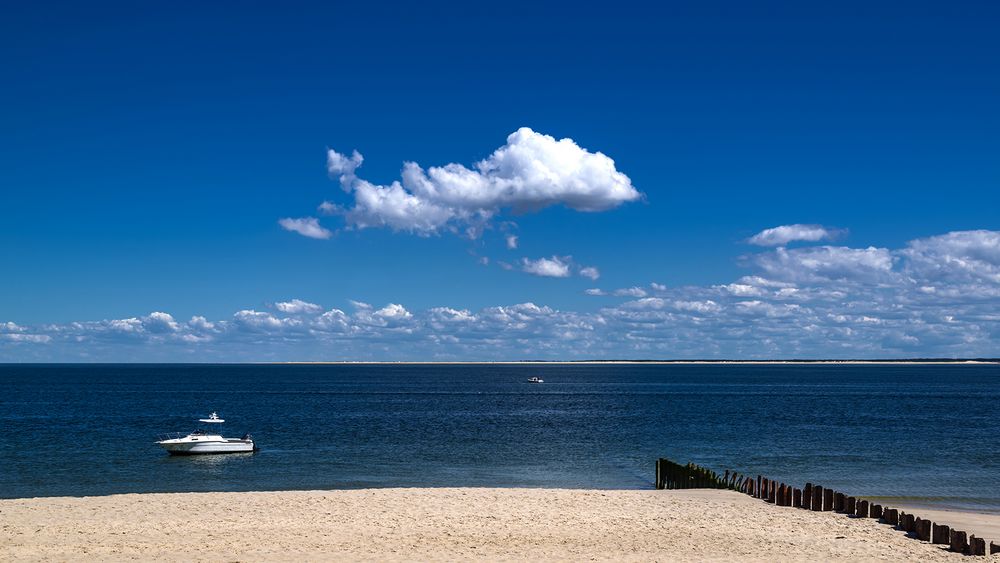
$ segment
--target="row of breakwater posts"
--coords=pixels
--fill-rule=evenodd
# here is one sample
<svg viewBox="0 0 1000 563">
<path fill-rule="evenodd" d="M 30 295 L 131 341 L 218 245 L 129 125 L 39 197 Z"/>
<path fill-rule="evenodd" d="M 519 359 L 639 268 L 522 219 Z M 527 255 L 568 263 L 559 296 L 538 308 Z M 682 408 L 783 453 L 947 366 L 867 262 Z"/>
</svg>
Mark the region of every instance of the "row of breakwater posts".
<svg viewBox="0 0 1000 563">
<path fill-rule="evenodd" d="M 971 555 L 983 555 L 1000 553 L 1000 544 L 991 541 L 987 547 L 985 539 L 918 516 L 814 484 L 808 483 L 801 489 L 758 475 L 754 477 L 727 470 L 721 475 L 709 469 L 690 463 L 682 465 L 661 457 L 656 464 L 655 484 L 657 489 L 679 489 L 702 488 L 728 489 L 740 492 L 774 505 L 816 511 L 830 511 L 860 518 L 872 518 L 906 532 L 910 537 L 935 544 L 947 545 L 950 551 Z"/>
</svg>

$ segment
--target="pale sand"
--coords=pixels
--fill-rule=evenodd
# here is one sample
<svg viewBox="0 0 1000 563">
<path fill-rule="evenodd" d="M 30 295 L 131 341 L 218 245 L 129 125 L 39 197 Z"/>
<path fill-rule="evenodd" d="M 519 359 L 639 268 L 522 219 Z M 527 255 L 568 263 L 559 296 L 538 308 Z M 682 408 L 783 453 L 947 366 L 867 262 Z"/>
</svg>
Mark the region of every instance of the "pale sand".
<svg viewBox="0 0 1000 563">
<path fill-rule="evenodd" d="M 344 491 L 148 494 L 97 497 L 0 500 L 0 560 L 209 560 L 214 561 L 337 560 L 634 560 L 643 561 L 758 560 L 764 561 L 871 560 L 970 561 L 871 520 L 769 505 L 734 492 L 707 490 L 669 491 L 623 491 L 523 489 L 380 489 Z M 1000 556 L 992 556 L 978 561 L 1000 561 Z"/>
</svg>

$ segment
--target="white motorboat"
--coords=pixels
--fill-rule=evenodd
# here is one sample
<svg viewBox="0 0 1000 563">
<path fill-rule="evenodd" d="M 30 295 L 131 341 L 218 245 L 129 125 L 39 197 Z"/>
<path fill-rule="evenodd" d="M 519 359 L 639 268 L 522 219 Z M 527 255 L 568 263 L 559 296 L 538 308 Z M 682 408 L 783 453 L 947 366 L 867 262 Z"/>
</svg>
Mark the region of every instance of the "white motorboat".
<svg viewBox="0 0 1000 563">
<path fill-rule="evenodd" d="M 536 376 L 530 378 L 527 380 L 530 384 L 531 383 L 539 384 L 544 382 L 544 380 Z"/>
<path fill-rule="evenodd" d="M 218 416 L 214 411 L 208 418 L 199 419 L 199 422 L 211 425 L 205 429 L 200 428 L 186 435 L 179 433 L 164 435 L 156 443 L 165 449 L 172 455 L 187 455 L 255 452 L 257 448 L 251 436 L 246 434 L 241 438 L 225 438 L 213 429 L 208 428 L 226 422 Z"/>
</svg>

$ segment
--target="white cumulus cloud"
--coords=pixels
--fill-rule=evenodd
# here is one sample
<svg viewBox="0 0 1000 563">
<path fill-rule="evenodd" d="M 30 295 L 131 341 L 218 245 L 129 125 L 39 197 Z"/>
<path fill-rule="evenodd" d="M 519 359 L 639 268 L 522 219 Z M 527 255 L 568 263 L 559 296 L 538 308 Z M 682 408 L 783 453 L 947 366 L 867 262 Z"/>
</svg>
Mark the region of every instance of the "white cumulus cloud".
<svg viewBox="0 0 1000 563">
<path fill-rule="evenodd" d="M 783 246 L 796 241 L 814 242 L 832 239 L 839 235 L 840 231 L 826 228 L 820 225 L 808 224 L 792 224 L 766 229 L 749 238 L 747 242 L 754 245 L 763 246 Z"/>
<path fill-rule="evenodd" d="M 559 140 L 524 127 L 508 136 L 507 143 L 471 168 L 455 163 L 425 169 L 413 162 L 404 163 L 401 179 L 386 185 L 378 185 L 356 177 L 356 171 L 364 159 L 357 151 L 349 157 L 334 150 L 328 150 L 327 169 L 353 197 L 353 203 L 341 209 L 327 201 L 320 205 L 325 212 L 341 212 L 348 227 L 359 228 L 383 227 L 427 236 L 446 229 L 475 237 L 503 209 L 521 213 L 558 205 L 585 212 L 605 211 L 642 197 L 626 175 L 616 169 L 614 160 L 599 152 L 589 152 L 567 137 Z M 515 237 L 506 239 L 511 249 L 517 245 Z"/>
<path fill-rule="evenodd" d="M 536 260 L 532 260 L 527 258 L 522 258 L 522 271 L 537 276 L 563 278 L 570 276 L 571 259 L 567 257 L 552 256 L 551 258 L 540 258 Z"/>
<path fill-rule="evenodd" d="M 289 314 L 311 314 L 323 311 L 323 307 L 319 305 L 298 299 L 293 299 L 289 301 L 275 303 L 275 307 L 278 311 Z"/>
<path fill-rule="evenodd" d="M 294 232 L 309 238 L 320 239 L 329 239 L 333 233 L 320 225 L 317 218 L 311 217 L 305 217 L 303 218 L 283 218 L 278 221 L 280 226 L 286 230 Z"/>
<path fill-rule="evenodd" d="M 857 248 L 825 246 L 792 249 L 778 248 L 771 252 L 756 255 L 751 259 L 765 274 L 780 281 L 801 282 L 830 281 L 834 280 L 847 281 L 871 281 L 886 280 L 894 275 L 892 271 L 894 257 L 888 249 L 875 247 Z"/>
</svg>

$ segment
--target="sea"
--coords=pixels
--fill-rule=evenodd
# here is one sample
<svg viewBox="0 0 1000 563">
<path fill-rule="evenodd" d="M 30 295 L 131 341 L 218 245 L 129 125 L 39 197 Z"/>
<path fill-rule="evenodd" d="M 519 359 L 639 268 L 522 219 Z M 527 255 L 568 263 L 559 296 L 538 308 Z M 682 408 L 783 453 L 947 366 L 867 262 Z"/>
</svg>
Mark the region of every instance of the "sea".
<svg viewBox="0 0 1000 563">
<path fill-rule="evenodd" d="M 628 489 L 652 488 L 656 458 L 769 477 L 801 487 L 806 481 L 855 495 L 944 508 L 1000 513 L 1000 365 L 654 364 L 122 365 L 54 365 L 0 365 L 0 497 L 80 496 L 152 492 L 301 490 L 400 487 L 538 487 Z M 197 419 L 215 411 L 226 420 L 223 434 L 238 437 L 251 432 L 261 450 L 252 454 L 172 457 L 154 443 L 160 433 L 194 430 Z M 527 383 L 533 375 L 544 379 L 542 384 Z"/>
</svg>

